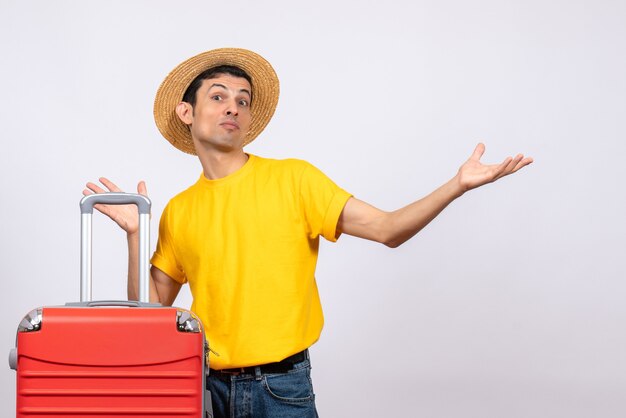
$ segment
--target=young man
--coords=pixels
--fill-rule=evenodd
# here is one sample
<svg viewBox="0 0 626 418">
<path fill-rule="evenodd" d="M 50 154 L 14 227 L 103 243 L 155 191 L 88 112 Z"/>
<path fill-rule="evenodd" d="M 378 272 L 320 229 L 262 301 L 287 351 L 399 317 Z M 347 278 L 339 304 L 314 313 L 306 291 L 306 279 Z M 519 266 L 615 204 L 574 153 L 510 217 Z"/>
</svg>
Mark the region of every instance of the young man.
<svg viewBox="0 0 626 418">
<path fill-rule="evenodd" d="M 343 233 L 379 242 L 394 248 L 414 236 L 450 203 L 467 191 L 515 172 L 533 161 L 520 155 L 506 159 L 499 165 L 483 165 L 480 160 L 485 148 L 480 144 L 451 180 L 424 198 L 394 212 L 384 212 L 353 197 L 308 163 L 297 160 L 272 160 L 244 153 L 243 147 L 254 139 L 270 121 L 278 101 L 279 85 L 276 74 L 268 62 L 253 52 L 240 49 L 220 49 L 203 53 L 182 63 L 168 75 L 157 92 L 154 114 L 161 133 L 178 149 L 198 156 L 203 170 L 198 181 L 170 201 L 162 214 L 156 251 L 152 259 L 150 299 L 171 306 L 183 283 L 189 282 L 193 298 L 192 310 L 200 316 L 213 351 L 207 387 L 212 391 L 215 417 L 317 417 L 310 377 L 308 349 L 319 338 L 324 321 L 314 275 L 320 235 L 333 242 Z M 120 206 L 97 206 L 127 231 L 129 250 L 128 299 L 137 299 L 137 216 L 135 208 Z M 88 182 L 85 194 L 105 192 L 100 186 Z M 102 177 L 101 182 L 110 191 L 121 191 L 115 184 Z M 145 184 L 140 182 L 137 191 L 146 194 Z"/>
</svg>

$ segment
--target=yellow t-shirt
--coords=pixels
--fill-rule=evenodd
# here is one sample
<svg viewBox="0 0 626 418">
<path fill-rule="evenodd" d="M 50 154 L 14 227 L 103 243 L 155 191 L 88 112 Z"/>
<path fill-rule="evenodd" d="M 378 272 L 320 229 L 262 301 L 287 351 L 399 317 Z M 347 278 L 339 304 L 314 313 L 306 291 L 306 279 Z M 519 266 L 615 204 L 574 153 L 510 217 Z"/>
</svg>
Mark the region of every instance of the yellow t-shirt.
<svg viewBox="0 0 626 418">
<path fill-rule="evenodd" d="M 193 297 L 192 310 L 202 319 L 210 346 L 219 356 L 211 355 L 211 367 L 215 369 L 242 367 L 279 361 L 310 346 L 319 338 L 323 325 L 323 315 L 314 274 L 317 260 L 320 235 L 334 243 L 338 219 L 350 195 L 309 163 L 299 160 L 273 160 L 250 155 L 245 165 L 238 171 L 222 179 L 210 180 L 202 175 L 194 185 L 176 196 L 169 202 L 161 217 L 157 248 L 151 263 L 179 283 L 189 283 Z"/>
</svg>

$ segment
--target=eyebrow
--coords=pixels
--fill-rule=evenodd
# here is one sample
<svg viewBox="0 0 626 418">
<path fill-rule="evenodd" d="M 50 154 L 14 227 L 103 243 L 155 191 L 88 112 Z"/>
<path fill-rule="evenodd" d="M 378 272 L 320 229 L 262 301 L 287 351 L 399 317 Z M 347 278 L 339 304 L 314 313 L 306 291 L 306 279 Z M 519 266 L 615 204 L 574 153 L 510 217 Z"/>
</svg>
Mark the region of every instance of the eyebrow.
<svg viewBox="0 0 626 418">
<path fill-rule="evenodd" d="M 229 90 L 228 89 L 225 85 L 218 83 L 213 83 L 209 88 L 210 91 L 213 87 L 219 87 L 225 90 Z M 246 89 L 240 89 L 239 92 L 242 93 L 247 93 L 249 97 L 252 97 L 252 95 L 250 91 Z"/>
</svg>

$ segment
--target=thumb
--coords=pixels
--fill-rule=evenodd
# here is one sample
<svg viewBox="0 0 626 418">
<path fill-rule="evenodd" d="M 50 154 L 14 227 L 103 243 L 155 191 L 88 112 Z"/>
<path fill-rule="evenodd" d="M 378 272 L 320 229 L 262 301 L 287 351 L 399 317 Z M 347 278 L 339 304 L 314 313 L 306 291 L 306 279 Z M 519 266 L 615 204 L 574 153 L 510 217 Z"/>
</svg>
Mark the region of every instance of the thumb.
<svg viewBox="0 0 626 418">
<path fill-rule="evenodd" d="M 142 195 L 147 196 L 147 188 L 145 183 L 143 180 L 139 182 L 137 186 L 137 192 Z"/>
<path fill-rule="evenodd" d="M 485 146 L 483 143 L 479 143 L 476 147 L 471 157 L 469 158 L 472 160 L 479 161 L 485 151 Z"/>
</svg>

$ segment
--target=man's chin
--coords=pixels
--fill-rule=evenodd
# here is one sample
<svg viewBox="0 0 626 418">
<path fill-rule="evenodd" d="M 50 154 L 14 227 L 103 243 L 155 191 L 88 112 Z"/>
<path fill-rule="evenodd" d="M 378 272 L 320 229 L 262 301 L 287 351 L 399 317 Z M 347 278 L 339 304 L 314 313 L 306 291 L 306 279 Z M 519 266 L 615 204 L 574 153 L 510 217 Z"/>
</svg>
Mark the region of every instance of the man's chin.
<svg viewBox="0 0 626 418">
<path fill-rule="evenodd" d="M 242 151 L 243 147 L 243 140 L 239 138 L 220 138 L 220 139 L 208 141 L 198 140 L 194 140 L 194 145 L 197 153 L 212 152 L 228 153 L 233 152 L 237 152 Z"/>
</svg>

